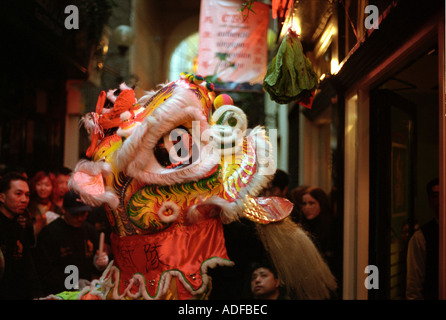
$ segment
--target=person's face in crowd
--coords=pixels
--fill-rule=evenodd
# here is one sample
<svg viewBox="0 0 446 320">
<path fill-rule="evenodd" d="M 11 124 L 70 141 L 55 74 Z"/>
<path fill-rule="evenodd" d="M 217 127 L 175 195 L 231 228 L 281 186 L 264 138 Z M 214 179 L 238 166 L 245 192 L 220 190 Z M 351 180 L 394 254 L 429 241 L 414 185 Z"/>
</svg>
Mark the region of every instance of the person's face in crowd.
<svg viewBox="0 0 446 320">
<path fill-rule="evenodd" d="M 307 220 L 311 220 L 317 217 L 320 213 L 320 206 L 319 202 L 308 193 L 307 193 L 302 196 L 302 207 L 301 209 Z"/>
<path fill-rule="evenodd" d="M 85 220 L 87 219 L 88 215 L 88 211 L 84 211 L 86 212 L 72 213 L 66 212 L 64 216 L 67 223 L 73 227 L 77 228 L 81 227 Z"/>
<path fill-rule="evenodd" d="M 68 191 L 68 181 L 70 177 L 71 176 L 67 175 L 59 174 L 56 179 L 58 185 L 59 195 L 61 197 L 63 197 Z"/>
<path fill-rule="evenodd" d="M 263 267 L 257 269 L 252 273 L 251 282 L 251 290 L 255 298 L 264 299 L 273 298 L 277 298 L 279 291 L 279 279 L 275 278 L 274 274 L 268 269 Z"/>
<path fill-rule="evenodd" d="M 12 180 L 10 183 L 10 189 L 5 193 L 0 193 L 0 201 L 3 206 L 3 211 L 9 218 L 13 218 L 17 215 L 23 214 L 28 206 L 30 193 L 28 183 L 24 181 L 20 180 Z"/>
<path fill-rule="evenodd" d="M 44 177 L 39 181 L 37 182 L 35 187 L 37 196 L 41 199 L 47 199 L 51 196 L 52 190 L 53 189 L 52 186 L 51 181 L 49 177 Z"/>
<path fill-rule="evenodd" d="M 434 213 L 436 218 L 438 218 L 439 210 L 439 185 L 434 185 L 436 186 L 433 186 L 429 195 L 429 203 Z"/>
</svg>

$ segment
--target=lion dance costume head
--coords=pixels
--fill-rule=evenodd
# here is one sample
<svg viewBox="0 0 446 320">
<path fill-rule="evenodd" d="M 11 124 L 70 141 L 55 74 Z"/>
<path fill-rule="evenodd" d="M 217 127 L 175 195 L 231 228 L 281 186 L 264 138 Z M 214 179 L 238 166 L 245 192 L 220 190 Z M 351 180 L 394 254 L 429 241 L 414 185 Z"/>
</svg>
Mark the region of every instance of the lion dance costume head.
<svg viewBox="0 0 446 320">
<path fill-rule="evenodd" d="M 232 99 L 226 95 L 216 96 L 212 85 L 201 77 L 182 73 L 180 79 L 161 86 L 160 90 L 151 92 L 137 100 L 132 89 L 123 84 L 118 89 L 100 93 L 95 111 L 84 116 L 82 122 L 91 136 L 91 144 L 87 151 L 88 160 L 80 160 L 69 181 L 70 188 L 76 191 L 84 202 L 92 206 L 105 206 L 112 230 L 111 241 L 114 259 L 103 273 L 102 277 L 80 292 L 78 298 L 83 299 L 88 295 L 103 299 L 205 299 L 210 293 L 211 279 L 208 275 L 209 268 L 234 265 L 227 255 L 222 224 L 235 223 L 242 217 L 256 222 L 258 234 L 276 267 L 280 277 L 294 296 L 304 299 L 325 299 L 336 286 L 334 278 L 315 247 L 302 229 L 288 218 L 293 206 L 288 200 L 276 197 L 258 197 L 260 191 L 266 187 L 275 171 L 271 147 L 265 130 L 260 126 L 248 131 L 246 116 L 241 109 L 233 105 Z"/>
</svg>

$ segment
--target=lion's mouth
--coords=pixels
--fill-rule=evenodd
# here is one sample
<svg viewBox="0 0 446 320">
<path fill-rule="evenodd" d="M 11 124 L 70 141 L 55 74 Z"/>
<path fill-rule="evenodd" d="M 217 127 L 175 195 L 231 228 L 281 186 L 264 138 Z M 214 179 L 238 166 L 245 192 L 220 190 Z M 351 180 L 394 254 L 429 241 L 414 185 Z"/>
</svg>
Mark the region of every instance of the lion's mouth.
<svg viewBox="0 0 446 320">
<path fill-rule="evenodd" d="M 214 150 L 213 146 L 206 139 L 209 125 L 201 110 L 191 106 L 187 107 L 167 102 L 159 107 L 147 118 L 142 123 L 123 144 L 115 159 L 118 168 L 126 171 L 128 175 L 142 182 L 161 185 L 169 185 L 195 181 L 208 176 L 215 166 L 219 164 L 220 157 Z M 174 99 L 173 102 L 179 103 Z"/>
</svg>

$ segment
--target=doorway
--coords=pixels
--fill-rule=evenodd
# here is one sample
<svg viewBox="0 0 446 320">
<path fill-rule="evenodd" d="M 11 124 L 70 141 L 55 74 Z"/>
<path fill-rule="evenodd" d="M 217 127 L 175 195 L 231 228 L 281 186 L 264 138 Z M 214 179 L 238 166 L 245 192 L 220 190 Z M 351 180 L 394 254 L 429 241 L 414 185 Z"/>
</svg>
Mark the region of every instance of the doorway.
<svg viewBox="0 0 446 320">
<path fill-rule="evenodd" d="M 387 78 L 370 91 L 370 252 L 369 262 L 379 267 L 380 285 L 378 290 L 369 291 L 369 299 L 405 299 L 407 244 L 414 231 L 434 217 L 427 203 L 426 183 L 439 175 L 438 76 L 438 51 L 436 47 L 431 47 L 404 66 L 402 69 L 396 70 Z"/>
</svg>

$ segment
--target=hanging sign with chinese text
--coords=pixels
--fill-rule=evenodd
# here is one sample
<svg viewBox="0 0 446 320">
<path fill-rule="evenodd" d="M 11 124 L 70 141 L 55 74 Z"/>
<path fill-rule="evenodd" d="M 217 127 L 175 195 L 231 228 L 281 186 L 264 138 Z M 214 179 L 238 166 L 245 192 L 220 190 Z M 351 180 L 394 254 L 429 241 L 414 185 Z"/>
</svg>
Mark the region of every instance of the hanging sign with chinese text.
<svg viewBox="0 0 446 320">
<path fill-rule="evenodd" d="M 254 1 L 252 11 L 239 11 L 242 7 L 242 1 L 232 0 L 202 0 L 200 12 L 198 67 L 196 72 L 214 83 L 217 90 L 262 90 L 262 84 L 267 68 L 268 59 L 267 44 L 267 32 L 269 24 L 269 6 Z"/>
</svg>

